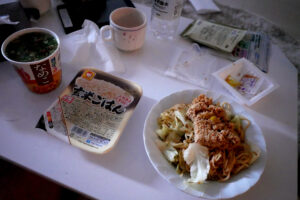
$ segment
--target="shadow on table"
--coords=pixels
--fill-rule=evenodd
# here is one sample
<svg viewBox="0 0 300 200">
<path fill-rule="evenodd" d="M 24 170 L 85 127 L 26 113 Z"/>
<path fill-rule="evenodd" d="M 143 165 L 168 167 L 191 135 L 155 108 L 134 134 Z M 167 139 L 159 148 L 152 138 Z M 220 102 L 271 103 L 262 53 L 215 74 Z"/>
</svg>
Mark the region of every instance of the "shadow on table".
<svg viewBox="0 0 300 200">
<path fill-rule="evenodd" d="M 296 155 L 297 149 L 296 140 L 289 135 L 285 135 L 282 130 L 277 130 L 277 129 L 263 124 L 261 126 L 266 141 L 267 153 L 267 161 L 264 172 L 261 177 L 258 183 L 245 194 L 240 196 L 237 200 L 252 199 L 257 199 L 257 194 L 261 194 L 261 199 L 269 199 L 270 196 L 274 196 L 272 191 L 283 191 L 276 194 L 276 199 L 295 199 L 297 192 L 297 162 Z M 284 173 L 288 170 L 293 172 L 291 173 Z M 291 145 L 294 143 L 296 145 Z M 285 174 L 280 175 L 281 173 Z"/>
<path fill-rule="evenodd" d="M 248 199 L 255 199 L 258 193 L 263 195 L 266 199 L 271 196 L 273 191 L 282 191 L 281 193 L 277 193 L 276 199 L 294 199 L 297 192 L 297 135 L 297 131 L 289 120 L 283 118 L 289 114 L 285 113 L 278 114 L 277 109 L 266 103 L 271 99 L 274 101 L 283 102 L 280 104 L 271 104 L 274 105 L 279 105 L 285 107 L 288 102 L 282 101 L 282 96 L 272 93 L 250 108 L 254 108 L 248 112 L 253 116 L 257 117 L 256 121 L 262 130 L 266 142 L 267 154 L 267 161 L 264 172 L 259 182 L 246 194 L 237 199 L 245 199 L 246 195 Z M 288 171 L 287 170 L 293 173 L 284 173 L 284 175 L 279 175 L 280 173 Z M 260 113 L 259 110 L 264 110 L 264 113 Z M 287 112 L 285 109 L 283 112 Z M 292 112 L 290 116 L 293 116 Z"/>
<path fill-rule="evenodd" d="M 150 98 L 143 96 L 140 101 L 127 125 L 119 140 L 114 149 L 107 153 L 100 156 L 98 155 L 82 151 L 82 152 L 87 160 L 103 167 L 109 170 L 117 173 L 123 176 L 142 183 L 147 184 L 151 182 L 154 177 L 158 175 L 155 171 L 150 162 L 145 151 L 143 140 L 143 132 L 144 122 L 149 111 L 153 105 L 156 101 Z"/>
<path fill-rule="evenodd" d="M 0 74 L 0 89 L 2 93 L 0 100 L 0 121 L 10 122 L 18 129 L 22 131 L 22 133 L 27 133 L 29 134 L 34 133 L 34 129 L 39 119 L 43 113 L 57 98 L 69 83 L 77 71 L 73 69 L 69 66 L 63 70 L 63 76 L 61 84 L 54 90 L 48 93 L 42 94 L 37 94 L 30 91 L 22 81 L 17 73 L 9 63 L 3 69 L 3 73 Z"/>
</svg>

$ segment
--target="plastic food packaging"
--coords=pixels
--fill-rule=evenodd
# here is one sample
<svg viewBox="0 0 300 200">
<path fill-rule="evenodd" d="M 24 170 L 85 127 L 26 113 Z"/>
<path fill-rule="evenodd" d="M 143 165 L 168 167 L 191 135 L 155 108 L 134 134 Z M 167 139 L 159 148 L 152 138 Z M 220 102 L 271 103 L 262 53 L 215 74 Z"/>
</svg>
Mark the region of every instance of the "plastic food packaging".
<svg viewBox="0 0 300 200">
<path fill-rule="evenodd" d="M 241 58 L 235 62 L 213 73 L 213 76 L 235 97 L 236 97 L 239 102 L 250 106 L 252 105 L 279 87 L 279 85 L 270 79 L 267 75 L 262 72 L 252 63 L 245 58 Z"/>
<path fill-rule="evenodd" d="M 204 48 L 200 47 L 197 43 L 193 43 L 190 48 L 182 49 L 178 49 L 177 54 L 173 56 L 174 60 L 170 64 L 170 65 L 166 70 L 164 74 L 183 81 L 205 88 L 210 89 L 217 88 L 219 84 L 215 84 L 216 81 L 212 75 L 213 72 L 215 72 L 225 65 L 224 63 L 220 63 L 220 59 L 218 59 L 214 56 L 208 51 Z"/>
<path fill-rule="evenodd" d="M 59 86 L 62 78 L 62 71 L 60 59 L 60 41 L 58 36 L 53 32 L 47 29 L 43 28 L 27 28 L 14 33 L 7 38 L 3 43 L 1 47 L 1 51 L 4 58 L 10 62 L 14 67 L 17 72 L 22 79 L 24 83 L 30 91 L 40 94 L 49 92 L 53 90 Z M 57 46 L 55 50 L 49 55 L 36 60 L 28 61 L 22 61 L 14 60 L 8 56 L 6 51 L 9 45 L 13 42 L 17 40 L 21 37 L 27 34 L 34 34 L 32 33 L 49 34 L 57 42 Z M 18 45 L 22 51 L 33 51 L 29 49 L 34 49 L 32 44 L 23 46 Z M 34 50 L 31 54 L 38 54 Z M 44 49 L 39 49 L 39 51 L 47 51 Z M 22 53 L 18 55 L 23 55 Z"/>
<path fill-rule="evenodd" d="M 143 91 L 139 85 L 93 68 L 85 68 L 79 71 L 79 72 L 55 102 L 45 111 L 36 128 L 43 128 L 50 134 L 72 145 L 93 153 L 105 153 L 111 150 L 116 144 L 121 134 L 139 101 Z"/>
<path fill-rule="evenodd" d="M 168 39 L 172 40 L 174 37 L 176 33 L 179 23 L 182 10 L 184 1 L 182 0 L 163 0 L 165 1 L 158 0 L 154 0 L 153 3 L 151 13 L 150 27 L 152 32 L 156 38 L 161 39 Z"/>
</svg>

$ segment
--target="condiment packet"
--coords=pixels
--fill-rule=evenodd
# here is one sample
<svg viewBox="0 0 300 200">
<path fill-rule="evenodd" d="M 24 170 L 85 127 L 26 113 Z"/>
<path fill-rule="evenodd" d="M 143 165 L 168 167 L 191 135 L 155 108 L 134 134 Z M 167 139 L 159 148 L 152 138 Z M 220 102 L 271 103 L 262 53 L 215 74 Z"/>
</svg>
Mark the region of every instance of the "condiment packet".
<svg viewBox="0 0 300 200">
<path fill-rule="evenodd" d="M 231 53 L 226 53 L 218 51 L 211 51 L 212 54 L 226 58 L 231 59 L 229 60 L 235 61 L 243 57 L 247 59 L 253 63 L 262 71 L 267 73 L 268 71 L 269 50 L 270 46 L 270 40 L 268 36 L 264 33 L 260 32 L 256 32 L 248 31 L 244 38 L 237 44 Z"/>
<path fill-rule="evenodd" d="M 222 25 L 217 24 L 210 22 L 198 19 L 189 25 L 181 34 L 182 37 L 190 39 L 196 42 L 210 47 L 216 49 L 229 53 L 232 52 L 235 47 L 244 37 L 247 32 L 246 30 L 243 30 Z"/>
<path fill-rule="evenodd" d="M 241 58 L 235 62 L 213 73 L 213 76 L 226 88 L 227 88 L 232 95 L 235 96 L 240 103 L 244 103 L 248 105 L 252 105 L 262 98 L 270 93 L 278 87 L 278 84 L 271 80 L 267 75 L 262 72 L 252 63 L 245 58 Z"/>
<path fill-rule="evenodd" d="M 50 134 L 70 144 L 85 150 L 95 153 L 105 153 L 112 149 L 117 142 L 124 128 L 139 100 L 142 94 L 142 90 L 140 86 L 136 84 L 93 68 L 84 68 L 79 72 L 68 86 L 59 97 L 43 114 L 45 130 Z"/>
</svg>

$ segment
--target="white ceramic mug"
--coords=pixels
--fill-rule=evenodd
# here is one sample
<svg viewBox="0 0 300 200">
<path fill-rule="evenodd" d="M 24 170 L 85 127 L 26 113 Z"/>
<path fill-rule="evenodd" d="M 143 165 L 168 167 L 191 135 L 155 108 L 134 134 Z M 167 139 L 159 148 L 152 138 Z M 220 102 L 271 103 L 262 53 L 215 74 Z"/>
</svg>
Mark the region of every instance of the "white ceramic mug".
<svg viewBox="0 0 300 200">
<path fill-rule="evenodd" d="M 113 41 L 114 44 L 118 49 L 126 51 L 132 51 L 141 48 L 144 43 L 146 30 L 147 19 L 145 15 L 140 11 L 135 8 L 129 7 L 122 7 L 113 11 L 110 15 L 109 22 L 110 20 L 110 25 L 103 26 L 100 31 L 102 37 L 104 41 Z"/>
</svg>

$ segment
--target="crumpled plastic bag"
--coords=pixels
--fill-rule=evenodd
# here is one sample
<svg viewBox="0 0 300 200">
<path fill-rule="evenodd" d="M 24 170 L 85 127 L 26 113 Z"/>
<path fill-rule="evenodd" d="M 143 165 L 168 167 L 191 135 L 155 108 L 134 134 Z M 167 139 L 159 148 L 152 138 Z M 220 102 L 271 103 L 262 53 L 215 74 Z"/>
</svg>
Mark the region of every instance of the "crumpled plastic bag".
<svg viewBox="0 0 300 200">
<path fill-rule="evenodd" d="M 62 38 L 61 43 L 61 62 L 76 67 L 80 68 L 84 66 L 94 67 L 106 72 L 113 73 L 124 73 L 125 69 L 123 64 L 120 60 L 120 56 L 118 51 L 113 45 L 102 40 L 100 33 L 99 28 L 95 23 L 89 20 L 85 20 L 82 26 L 83 28 L 79 30 L 69 34 Z"/>
</svg>

